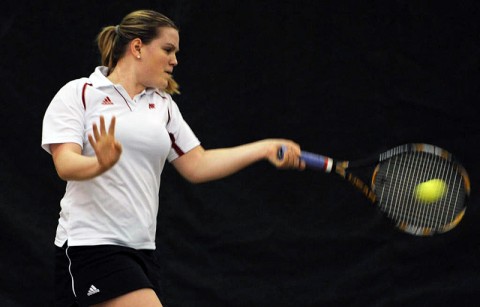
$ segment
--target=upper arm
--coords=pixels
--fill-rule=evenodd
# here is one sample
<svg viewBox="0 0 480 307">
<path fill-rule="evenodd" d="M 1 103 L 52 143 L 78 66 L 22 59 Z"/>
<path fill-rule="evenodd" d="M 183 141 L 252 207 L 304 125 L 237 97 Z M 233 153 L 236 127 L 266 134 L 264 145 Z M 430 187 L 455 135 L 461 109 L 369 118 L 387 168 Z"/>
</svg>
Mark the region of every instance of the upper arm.
<svg viewBox="0 0 480 307">
<path fill-rule="evenodd" d="M 60 166 L 61 168 L 60 162 L 62 155 L 63 155 L 68 152 L 72 152 L 77 154 L 81 154 L 82 150 L 81 146 L 79 144 L 73 143 L 58 143 L 54 144 L 50 144 L 50 149 L 55 166 L 58 173 Z"/>
<path fill-rule="evenodd" d="M 195 181 L 195 171 L 200 160 L 205 150 L 200 144 L 176 159 L 172 161 L 172 164 L 179 173 L 185 178 L 190 181 Z"/>
<path fill-rule="evenodd" d="M 65 151 L 73 152 L 79 154 L 83 153 L 82 152 L 82 147 L 79 145 L 75 143 L 63 143 L 59 144 L 50 144 L 50 151 L 52 154 L 53 159 L 55 162 L 55 159 Z"/>
</svg>

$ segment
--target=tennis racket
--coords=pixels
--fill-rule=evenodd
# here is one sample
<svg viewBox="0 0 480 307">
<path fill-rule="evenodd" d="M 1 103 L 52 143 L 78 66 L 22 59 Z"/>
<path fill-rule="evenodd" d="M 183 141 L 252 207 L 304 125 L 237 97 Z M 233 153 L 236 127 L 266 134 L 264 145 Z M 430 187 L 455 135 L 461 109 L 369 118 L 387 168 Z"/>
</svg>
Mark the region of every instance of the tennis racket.
<svg viewBox="0 0 480 307">
<path fill-rule="evenodd" d="M 463 217 L 466 209 L 466 202 L 470 193 L 470 181 L 467 173 L 463 166 L 447 151 L 434 145 L 415 143 L 399 146 L 368 159 L 356 161 L 341 161 L 325 156 L 305 151 L 301 152 L 301 158 L 306 164 L 307 168 L 328 173 L 334 173 L 345 179 L 360 191 L 373 203 L 394 222 L 397 228 L 407 233 L 419 236 L 428 236 L 446 232 L 457 226 Z M 351 171 L 368 168 L 370 180 L 364 181 Z M 282 159 L 284 148 L 278 151 L 278 157 Z M 364 183 L 370 181 L 370 184 Z"/>
</svg>

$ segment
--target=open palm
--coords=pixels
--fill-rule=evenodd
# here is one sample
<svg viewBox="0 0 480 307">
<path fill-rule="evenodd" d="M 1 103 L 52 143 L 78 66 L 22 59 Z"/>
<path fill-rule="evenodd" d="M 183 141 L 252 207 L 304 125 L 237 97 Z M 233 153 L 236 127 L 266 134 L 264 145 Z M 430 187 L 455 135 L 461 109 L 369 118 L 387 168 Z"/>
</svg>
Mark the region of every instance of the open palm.
<svg viewBox="0 0 480 307">
<path fill-rule="evenodd" d="M 116 118 L 112 117 L 109 127 L 107 132 L 105 124 L 105 120 L 103 116 L 100 116 L 100 130 L 95 122 L 93 125 L 93 137 L 90 133 L 88 136 L 89 141 L 94 150 L 99 164 L 102 169 L 110 169 L 119 159 L 122 152 L 122 147 L 120 143 L 115 139 L 115 126 Z"/>
</svg>

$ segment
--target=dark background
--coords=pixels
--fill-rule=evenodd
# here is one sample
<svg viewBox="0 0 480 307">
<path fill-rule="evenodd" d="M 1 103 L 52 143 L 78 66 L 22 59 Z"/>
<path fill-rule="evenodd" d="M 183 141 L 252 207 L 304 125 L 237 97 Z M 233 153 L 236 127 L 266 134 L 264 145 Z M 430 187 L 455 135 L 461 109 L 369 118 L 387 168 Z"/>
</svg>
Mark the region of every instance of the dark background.
<svg viewBox="0 0 480 307">
<path fill-rule="evenodd" d="M 162 300 L 166 306 L 469 306 L 480 304 L 479 174 L 479 107 L 480 6 L 474 1 L 435 1 L 435 5 L 417 1 L 220 1 L 3 1 L 1 13 L 0 99 L 1 103 L 0 198 L 0 306 L 51 306 L 53 293 L 53 241 L 64 184 L 56 175 L 50 156 L 40 148 L 43 113 L 54 95 L 67 81 L 89 75 L 100 60 L 93 40 L 102 26 L 118 24 L 123 16 L 133 10 L 147 8 L 158 10 L 173 18 L 181 29 L 181 50 L 175 75 L 183 94 L 174 97 L 183 114 L 206 148 L 227 147 L 269 137 L 293 138 L 305 149 L 347 159 L 354 159 L 404 143 L 413 142 L 433 143 L 454 153 L 469 171 L 472 183 L 472 195 L 466 215 L 458 227 L 443 235 L 426 238 L 400 233 L 358 193 L 340 179 L 314 172 L 278 171 L 264 161 L 224 180 L 200 185 L 189 185 L 168 165 L 163 175 L 157 244 L 165 259 L 164 280 L 166 295 Z"/>
</svg>

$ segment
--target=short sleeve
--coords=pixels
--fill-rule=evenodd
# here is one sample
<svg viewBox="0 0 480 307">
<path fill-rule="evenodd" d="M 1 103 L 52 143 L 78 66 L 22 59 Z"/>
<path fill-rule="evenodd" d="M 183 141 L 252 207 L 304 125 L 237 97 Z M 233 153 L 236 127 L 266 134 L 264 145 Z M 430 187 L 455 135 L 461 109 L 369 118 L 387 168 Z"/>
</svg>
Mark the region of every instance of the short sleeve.
<svg viewBox="0 0 480 307">
<path fill-rule="evenodd" d="M 172 144 L 168 157 L 168 161 L 170 162 L 199 145 L 200 145 L 200 142 L 190 127 L 184 119 L 176 103 L 172 100 L 170 100 L 170 105 L 169 112 L 170 118 L 168 123 L 167 128 Z"/>
<path fill-rule="evenodd" d="M 42 148 L 50 153 L 50 144 L 61 143 L 76 143 L 83 147 L 84 123 L 84 109 L 81 97 L 82 87 L 78 79 L 68 83 L 58 91 L 50 103 L 44 115 L 42 131 Z"/>
</svg>

